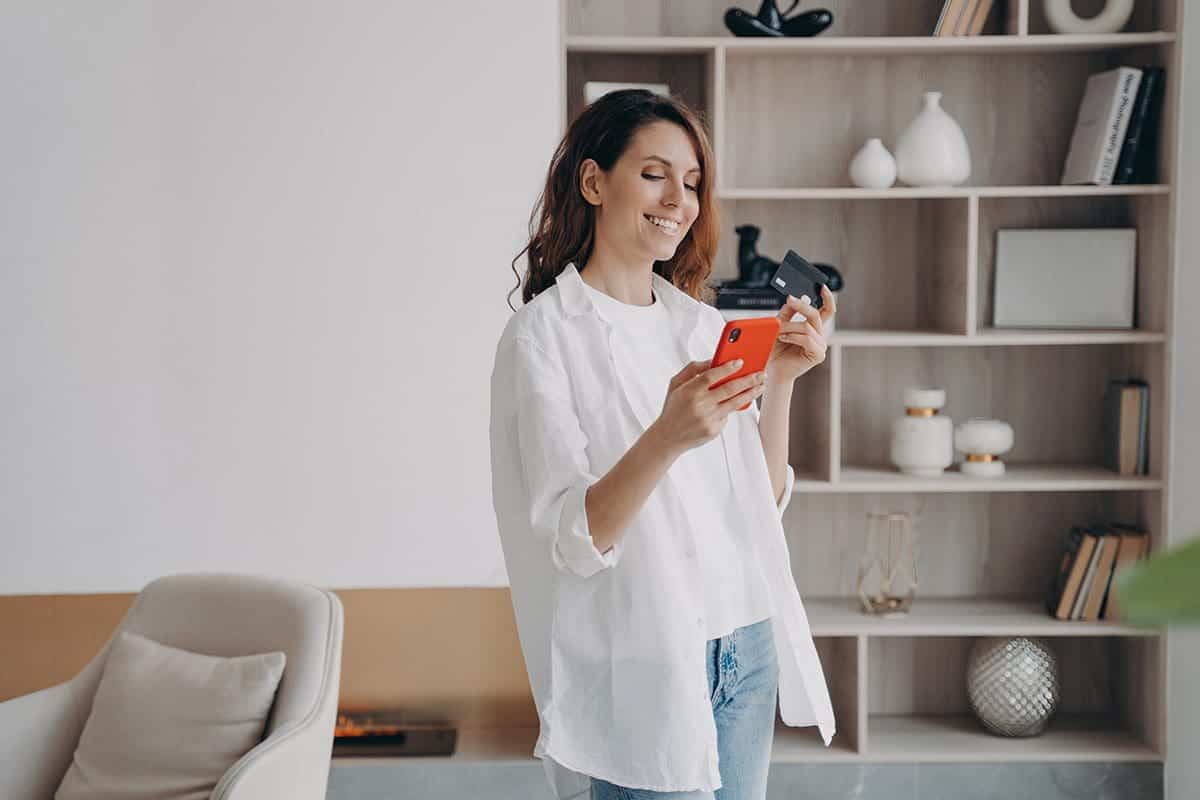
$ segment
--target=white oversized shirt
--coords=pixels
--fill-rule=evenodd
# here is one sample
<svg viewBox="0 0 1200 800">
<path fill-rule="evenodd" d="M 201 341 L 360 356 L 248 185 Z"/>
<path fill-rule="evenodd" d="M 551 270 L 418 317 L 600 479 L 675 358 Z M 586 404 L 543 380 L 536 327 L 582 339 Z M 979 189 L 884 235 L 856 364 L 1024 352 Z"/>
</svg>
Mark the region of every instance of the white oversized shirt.
<svg viewBox="0 0 1200 800">
<path fill-rule="evenodd" d="M 492 376 L 490 426 L 493 498 L 520 641 L 541 726 L 533 755 L 541 759 L 555 796 L 563 800 L 588 793 L 591 775 L 621 786 L 659 791 L 713 791 L 721 786 L 715 724 L 708 687 L 703 596 L 711 590 L 688 551 L 696 551 L 699 525 L 673 470 L 665 474 L 617 542 L 602 555 L 591 541 L 584 504 L 587 488 L 609 471 L 660 413 L 631 388 L 618 364 L 612 325 L 599 316 L 574 265 L 566 266 L 554 283 L 511 316 L 498 343 Z M 719 435 L 739 509 L 771 601 L 774 643 L 779 661 L 779 715 L 788 726 L 817 726 L 827 746 L 835 733 L 834 718 L 823 672 L 793 575 L 780 517 L 790 498 L 795 475 L 789 465 L 785 493 L 776 505 L 757 427 L 758 409 L 753 403 L 746 411 L 730 413 Z M 719 311 L 690 297 L 655 273 L 651 287 L 668 308 L 677 339 L 684 343 L 689 361 L 710 358 L 725 322 Z"/>
<path fill-rule="evenodd" d="M 753 553 L 729 475 L 723 442 L 718 436 L 681 454 L 669 468 L 684 494 L 683 501 L 696 512 L 691 518 L 702 526 L 695 531 L 697 546 L 683 554 L 696 562 L 701 573 L 700 582 L 710 590 L 702 593 L 701 617 L 705 620 L 705 639 L 710 640 L 725 636 L 738 627 L 753 624 L 771 616 L 770 600 L 763 574 Z M 666 303 L 658 297 L 647 307 L 624 303 L 584 283 L 584 288 L 601 317 L 613 325 L 614 364 L 625 372 L 623 380 L 651 408 L 662 408 L 672 378 L 688 360 L 684 342 L 677 340 Z M 629 418 L 628 423 L 636 427 L 637 418 Z M 628 414 L 620 405 L 614 411 Z"/>
</svg>

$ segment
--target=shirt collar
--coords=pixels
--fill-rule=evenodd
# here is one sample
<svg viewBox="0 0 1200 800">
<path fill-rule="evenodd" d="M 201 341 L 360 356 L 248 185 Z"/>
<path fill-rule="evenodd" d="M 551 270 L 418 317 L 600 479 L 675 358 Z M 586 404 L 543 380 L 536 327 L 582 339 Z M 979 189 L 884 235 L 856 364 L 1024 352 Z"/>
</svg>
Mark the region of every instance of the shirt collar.
<svg viewBox="0 0 1200 800">
<path fill-rule="evenodd" d="M 679 320 L 682 331 L 690 332 L 697 321 L 701 303 L 675 286 L 668 280 L 657 273 L 651 272 L 652 285 L 657 295 L 666 305 L 667 310 L 673 318 Z M 574 263 L 569 263 L 555 279 L 559 289 L 564 312 L 571 317 L 590 312 L 600 315 L 592 299 L 585 290 L 585 286 Z"/>
</svg>

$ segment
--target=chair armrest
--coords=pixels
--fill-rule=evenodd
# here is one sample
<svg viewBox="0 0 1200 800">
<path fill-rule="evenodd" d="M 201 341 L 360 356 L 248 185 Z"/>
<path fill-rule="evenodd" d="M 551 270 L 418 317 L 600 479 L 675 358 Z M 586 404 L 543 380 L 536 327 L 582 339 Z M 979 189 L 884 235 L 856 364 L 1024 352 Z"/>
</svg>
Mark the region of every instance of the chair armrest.
<svg viewBox="0 0 1200 800">
<path fill-rule="evenodd" d="M 72 680 L 40 691 L 0 703 L 0 798 L 7 800 L 42 800 L 52 797 L 70 765 L 90 707 L 90 698 L 83 686 Z"/>
<path fill-rule="evenodd" d="M 325 800 L 332 752 L 337 696 L 335 691 L 323 704 L 319 712 L 299 723 L 277 731 L 250 751 L 231 767 L 214 788 L 210 800 Z"/>
</svg>

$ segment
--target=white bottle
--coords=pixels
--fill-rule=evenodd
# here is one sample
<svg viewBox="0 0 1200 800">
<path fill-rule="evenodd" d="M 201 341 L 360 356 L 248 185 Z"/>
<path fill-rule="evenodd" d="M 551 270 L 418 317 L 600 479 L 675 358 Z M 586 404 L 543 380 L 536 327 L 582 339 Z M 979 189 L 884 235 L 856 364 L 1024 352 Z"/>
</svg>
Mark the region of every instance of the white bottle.
<svg viewBox="0 0 1200 800">
<path fill-rule="evenodd" d="M 938 413 L 945 404 L 946 397 L 944 389 L 932 387 L 909 387 L 904 392 L 905 416 L 893 421 L 890 458 L 893 464 L 903 473 L 920 477 L 939 477 L 953 462 L 953 423 L 951 419 Z"/>
<path fill-rule="evenodd" d="M 869 138 L 849 164 L 849 177 L 854 185 L 861 188 L 880 189 L 891 187 L 895 182 L 897 171 L 895 159 L 878 138 Z"/>
<path fill-rule="evenodd" d="M 901 135 L 897 143 L 895 157 L 900 181 L 910 186 L 951 187 L 962 183 L 970 176 L 971 164 L 969 149 L 965 135 L 958 123 L 940 106 L 941 92 L 929 91 L 924 93 L 924 106 Z"/>
</svg>

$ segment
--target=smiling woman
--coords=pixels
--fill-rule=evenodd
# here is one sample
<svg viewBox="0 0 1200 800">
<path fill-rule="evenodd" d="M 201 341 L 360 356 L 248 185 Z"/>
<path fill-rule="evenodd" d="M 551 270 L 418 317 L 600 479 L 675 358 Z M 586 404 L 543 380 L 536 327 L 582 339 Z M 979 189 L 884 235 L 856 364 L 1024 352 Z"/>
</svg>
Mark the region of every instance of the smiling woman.
<svg viewBox="0 0 1200 800">
<path fill-rule="evenodd" d="M 706 135 L 693 112 L 673 98 L 630 89 L 603 96 L 577 116 L 555 153 L 531 231 L 522 307 L 512 315 L 497 345 L 491 392 L 492 492 L 518 629 L 541 726 L 535 750 L 559 799 L 590 791 L 592 800 L 711 800 L 718 788 L 724 800 L 764 799 L 777 702 L 785 725 L 816 725 L 828 746 L 835 729 L 830 698 L 794 578 L 780 517 L 791 500 L 795 476 L 786 456 L 793 381 L 825 357 L 824 324 L 834 313 L 831 296 L 819 315 L 794 323 L 800 300 L 788 299 L 766 367 L 739 376 L 738 360 L 711 366 L 725 319 L 705 298 L 719 229 L 711 184 L 715 166 Z"/>
</svg>

